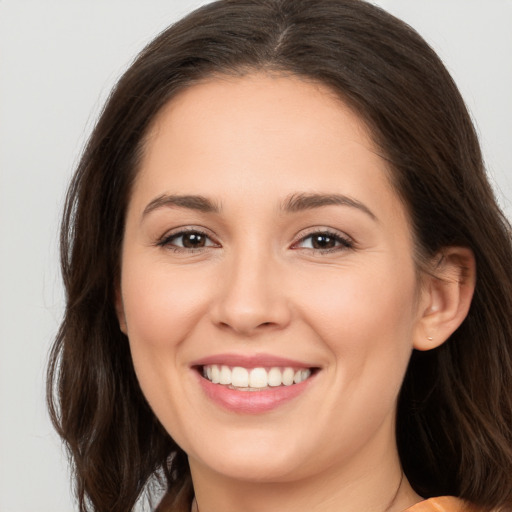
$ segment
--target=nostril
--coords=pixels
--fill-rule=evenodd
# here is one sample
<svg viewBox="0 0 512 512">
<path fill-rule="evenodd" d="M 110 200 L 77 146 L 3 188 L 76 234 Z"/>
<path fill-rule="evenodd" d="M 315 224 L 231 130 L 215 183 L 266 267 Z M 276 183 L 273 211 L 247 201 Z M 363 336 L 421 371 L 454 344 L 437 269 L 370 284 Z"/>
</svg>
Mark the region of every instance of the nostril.
<svg viewBox="0 0 512 512">
<path fill-rule="evenodd" d="M 240 323 L 235 321 L 232 326 L 229 322 L 219 322 L 219 326 L 223 329 L 233 329 L 238 332 L 253 331 L 254 329 L 258 330 L 262 328 L 270 328 L 277 325 L 276 323 L 271 321 L 265 322 L 260 323 L 255 325 L 255 327 L 248 327 Z"/>
</svg>

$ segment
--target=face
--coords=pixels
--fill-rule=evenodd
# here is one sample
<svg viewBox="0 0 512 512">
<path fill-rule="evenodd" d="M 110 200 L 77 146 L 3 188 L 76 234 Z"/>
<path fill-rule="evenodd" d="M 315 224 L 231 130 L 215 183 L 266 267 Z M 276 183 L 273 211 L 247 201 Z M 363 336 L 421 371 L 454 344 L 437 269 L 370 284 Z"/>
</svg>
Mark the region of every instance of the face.
<svg viewBox="0 0 512 512">
<path fill-rule="evenodd" d="M 128 209 L 123 247 L 120 293 L 117 306 L 121 327 L 128 336 L 135 368 L 142 390 L 156 415 L 173 438 L 188 453 L 192 471 L 211 471 L 233 478 L 263 481 L 288 481 L 333 471 L 356 470 L 387 461 L 395 456 L 394 423 L 397 396 L 411 352 L 419 317 L 419 300 L 411 231 L 405 210 L 391 185 L 385 162 L 377 155 L 363 122 L 326 88 L 297 79 L 256 74 L 238 78 L 218 78 L 189 88 L 171 101 L 160 113 L 150 131 Z"/>
</svg>

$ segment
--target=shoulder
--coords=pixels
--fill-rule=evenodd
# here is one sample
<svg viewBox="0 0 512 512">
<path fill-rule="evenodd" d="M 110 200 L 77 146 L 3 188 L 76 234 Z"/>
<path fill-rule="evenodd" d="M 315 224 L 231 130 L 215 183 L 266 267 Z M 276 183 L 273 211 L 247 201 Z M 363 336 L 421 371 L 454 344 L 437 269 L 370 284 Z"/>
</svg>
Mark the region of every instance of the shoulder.
<svg viewBox="0 0 512 512">
<path fill-rule="evenodd" d="M 473 505 L 473 507 L 462 499 L 450 496 L 443 496 L 428 499 L 420 502 L 402 512 L 478 512 L 479 508 Z M 512 512 L 512 508 L 506 506 L 505 508 L 493 509 L 493 512 Z"/>
<path fill-rule="evenodd" d="M 469 512 L 474 509 L 471 508 L 461 499 L 449 496 L 445 496 L 441 497 L 436 497 L 422 501 L 404 511 L 405 512 Z"/>
</svg>

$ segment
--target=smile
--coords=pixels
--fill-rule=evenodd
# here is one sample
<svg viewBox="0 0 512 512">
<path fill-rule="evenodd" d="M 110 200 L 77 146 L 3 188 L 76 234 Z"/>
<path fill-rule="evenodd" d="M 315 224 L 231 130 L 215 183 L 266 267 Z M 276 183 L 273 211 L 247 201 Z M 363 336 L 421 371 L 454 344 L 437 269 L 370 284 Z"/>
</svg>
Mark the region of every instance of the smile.
<svg viewBox="0 0 512 512">
<path fill-rule="evenodd" d="M 243 355 L 226 353 L 207 356 L 203 358 L 192 362 L 191 367 L 199 385 L 208 401 L 232 413 L 241 414 L 258 414 L 270 412 L 298 399 L 302 396 L 309 395 L 308 391 L 317 380 L 322 368 L 314 364 L 312 365 L 305 361 L 294 360 L 269 354 Z"/>
<path fill-rule="evenodd" d="M 214 384 L 220 384 L 239 391 L 261 391 L 270 388 L 276 388 L 282 386 L 291 386 L 302 382 L 308 379 L 311 375 L 311 368 L 275 367 L 266 368 L 262 367 L 248 368 L 238 366 L 232 367 L 225 365 L 210 364 L 202 366 L 202 373 L 203 377 Z"/>
</svg>

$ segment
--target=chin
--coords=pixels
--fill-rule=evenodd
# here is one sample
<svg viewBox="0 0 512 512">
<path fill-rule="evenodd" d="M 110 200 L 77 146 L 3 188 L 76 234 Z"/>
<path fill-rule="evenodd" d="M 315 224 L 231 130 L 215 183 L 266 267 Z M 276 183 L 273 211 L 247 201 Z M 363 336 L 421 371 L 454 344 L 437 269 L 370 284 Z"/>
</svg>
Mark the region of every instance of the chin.
<svg viewBox="0 0 512 512">
<path fill-rule="evenodd" d="M 210 444 L 210 448 L 203 446 L 201 452 L 190 456 L 192 466 L 196 460 L 200 465 L 209 467 L 211 471 L 231 479 L 249 482 L 283 482 L 295 480 L 301 477 L 307 462 L 303 456 L 304 450 L 295 444 L 286 446 L 281 443 L 269 443 L 262 440 L 260 442 L 238 443 L 232 442 L 228 446 L 217 444 Z"/>
<path fill-rule="evenodd" d="M 296 480 L 303 476 L 299 474 L 299 470 L 304 464 L 295 464 L 290 461 L 277 461 L 267 456 L 266 460 L 260 460 L 254 461 L 226 459 L 222 464 L 217 464 L 210 468 L 215 472 L 228 478 L 249 483 L 273 483 L 286 482 Z"/>
</svg>

